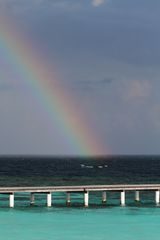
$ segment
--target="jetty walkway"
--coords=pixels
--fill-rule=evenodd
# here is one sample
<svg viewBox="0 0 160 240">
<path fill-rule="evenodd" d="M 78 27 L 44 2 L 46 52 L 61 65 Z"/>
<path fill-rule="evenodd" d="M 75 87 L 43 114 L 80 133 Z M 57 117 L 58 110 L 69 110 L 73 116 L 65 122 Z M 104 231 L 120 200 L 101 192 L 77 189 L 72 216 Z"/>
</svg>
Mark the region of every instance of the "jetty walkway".
<svg viewBox="0 0 160 240">
<path fill-rule="evenodd" d="M 9 205 L 12 209 L 14 207 L 15 193 L 30 193 L 30 203 L 34 205 L 35 199 L 35 195 L 38 194 L 46 194 L 47 204 L 48 208 L 52 206 L 52 195 L 56 192 L 65 192 L 66 194 L 66 204 L 69 206 L 71 203 L 71 194 L 74 193 L 82 193 L 84 196 L 84 206 L 88 208 L 89 202 L 89 193 L 92 192 L 102 192 L 102 203 L 106 203 L 107 201 L 107 192 L 119 192 L 120 194 L 120 203 L 123 207 L 125 204 L 125 198 L 126 200 L 125 193 L 127 192 L 134 191 L 135 193 L 135 201 L 140 201 L 140 191 L 154 191 L 155 193 L 155 203 L 158 205 L 160 202 L 160 184 L 134 184 L 130 185 L 126 184 L 119 184 L 117 185 L 92 185 L 70 186 L 57 186 L 35 187 L 0 187 L 0 194 L 4 194 L 9 196 Z"/>
</svg>

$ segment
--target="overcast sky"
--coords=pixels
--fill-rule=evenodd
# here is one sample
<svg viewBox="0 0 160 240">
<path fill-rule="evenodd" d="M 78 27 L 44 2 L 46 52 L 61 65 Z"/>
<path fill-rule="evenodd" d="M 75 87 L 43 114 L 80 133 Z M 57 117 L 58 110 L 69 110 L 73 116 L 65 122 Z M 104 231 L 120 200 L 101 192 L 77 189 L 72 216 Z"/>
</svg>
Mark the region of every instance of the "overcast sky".
<svg viewBox="0 0 160 240">
<path fill-rule="evenodd" d="M 66 89 L 72 96 L 74 102 L 84 113 L 95 135 L 112 154 L 160 154 L 160 27 L 159 0 L 26 0 L 0 0 L 0 6 L 20 27 L 42 53 L 50 64 L 56 69 L 59 81 L 62 81 Z M 74 150 L 67 148 L 62 137 L 54 128 L 54 124 L 46 115 L 45 111 L 36 98 L 18 79 L 18 74 L 10 63 L 6 63 L 5 57 L 0 48 L 0 154 L 74 154 Z M 4 68 L 4 62 L 8 67 Z"/>
</svg>

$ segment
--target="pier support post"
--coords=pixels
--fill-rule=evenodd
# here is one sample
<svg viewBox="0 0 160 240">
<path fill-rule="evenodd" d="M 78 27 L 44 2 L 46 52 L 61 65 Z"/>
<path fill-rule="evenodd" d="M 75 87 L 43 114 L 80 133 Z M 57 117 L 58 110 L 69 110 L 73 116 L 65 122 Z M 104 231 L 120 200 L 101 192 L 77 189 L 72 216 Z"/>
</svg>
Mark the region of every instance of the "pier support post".
<svg viewBox="0 0 160 240">
<path fill-rule="evenodd" d="M 157 205 L 160 203 L 160 191 L 158 189 L 155 193 L 155 201 Z"/>
<path fill-rule="evenodd" d="M 84 206 L 87 207 L 88 207 L 89 203 L 89 193 L 90 192 L 86 191 L 84 193 Z"/>
<path fill-rule="evenodd" d="M 125 206 L 125 191 L 123 191 L 125 190 L 121 191 L 121 205 L 124 206 Z"/>
<path fill-rule="evenodd" d="M 140 200 L 140 196 L 139 191 L 136 190 L 135 193 L 135 201 L 139 202 Z"/>
<path fill-rule="evenodd" d="M 30 198 L 30 205 L 34 205 L 35 201 L 35 198 L 34 193 L 31 193 Z"/>
<path fill-rule="evenodd" d="M 47 207 L 51 207 L 52 205 L 52 195 L 50 191 L 48 194 L 47 192 Z"/>
<path fill-rule="evenodd" d="M 103 191 L 102 194 L 102 203 L 105 204 L 107 200 L 107 198 L 106 191 Z"/>
<path fill-rule="evenodd" d="M 71 195 L 68 191 L 66 194 L 66 205 L 69 206 L 71 205 Z"/>
<path fill-rule="evenodd" d="M 12 209 L 14 206 L 14 193 L 11 193 L 9 196 L 9 205 Z"/>
</svg>

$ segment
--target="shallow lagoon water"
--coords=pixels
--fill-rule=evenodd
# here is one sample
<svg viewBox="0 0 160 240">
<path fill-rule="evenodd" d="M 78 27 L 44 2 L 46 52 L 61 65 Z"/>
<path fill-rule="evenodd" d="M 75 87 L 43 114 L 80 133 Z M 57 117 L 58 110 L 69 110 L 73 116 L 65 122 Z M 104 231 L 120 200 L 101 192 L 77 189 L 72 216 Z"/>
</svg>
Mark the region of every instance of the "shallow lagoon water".
<svg viewBox="0 0 160 240">
<path fill-rule="evenodd" d="M 80 239 L 89 240 L 104 240 L 108 239 L 113 240 L 147 240 L 152 239 L 157 240 L 159 239 L 160 219 L 160 208 L 152 206 L 144 207 L 117 207 L 108 207 L 98 208 L 92 207 L 87 209 L 74 207 L 69 208 L 57 207 L 50 208 L 40 207 L 35 207 L 31 208 L 29 207 L 10 209 L 0 209 L 0 233 L 1 239 L 10 240 L 54 240 L 70 240 Z"/>
<path fill-rule="evenodd" d="M 157 240 L 159 239 L 160 219 L 160 207 L 155 205 L 154 200 L 154 193 L 144 192 L 141 195 L 141 202 L 139 203 L 134 202 L 134 194 L 126 194 L 126 206 L 122 207 L 119 203 L 119 193 L 107 194 L 108 198 L 108 203 L 102 206 L 100 193 L 94 193 L 90 194 L 90 204 L 88 208 L 83 207 L 83 194 L 72 194 L 71 203 L 72 204 L 69 208 L 65 204 L 65 194 L 52 194 L 53 202 L 53 207 L 49 208 L 46 207 L 46 196 L 39 194 L 35 195 L 35 205 L 30 207 L 29 194 L 15 194 L 15 209 L 8 209 L 8 201 L 7 197 L 1 196 L 0 203 L 1 206 L 0 211 L 0 235 L 6 240 L 54 240 L 82 240 L 104 240 L 108 239 L 113 240 L 147 240 L 152 239 Z"/>
</svg>

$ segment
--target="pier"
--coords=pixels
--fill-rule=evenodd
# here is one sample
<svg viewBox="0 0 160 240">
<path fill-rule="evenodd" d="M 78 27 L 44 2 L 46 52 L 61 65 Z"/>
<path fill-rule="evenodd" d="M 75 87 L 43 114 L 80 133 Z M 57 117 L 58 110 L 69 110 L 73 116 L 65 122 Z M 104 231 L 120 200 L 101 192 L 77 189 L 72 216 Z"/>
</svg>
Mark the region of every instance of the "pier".
<svg viewBox="0 0 160 240">
<path fill-rule="evenodd" d="M 9 207 L 13 208 L 15 204 L 15 193 L 29 193 L 30 195 L 30 204 L 34 206 L 35 200 L 35 195 L 38 194 L 46 194 L 47 206 L 50 207 L 53 205 L 52 200 L 52 195 L 57 192 L 61 192 L 66 193 L 66 202 L 67 206 L 71 206 L 71 195 L 72 193 L 76 193 L 83 194 L 84 204 L 85 208 L 89 206 L 89 193 L 92 192 L 101 192 L 102 194 L 102 204 L 107 203 L 107 192 L 119 192 L 120 205 L 125 206 L 126 202 L 126 193 L 131 191 L 135 193 L 135 201 L 140 201 L 140 192 L 143 191 L 150 191 L 155 192 L 155 204 L 159 205 L 160 201 L 160 184 L 133 184 L 131 185 L 125 184 L 122 185 L 93 185 L 71 186 L 59 186 L 37 187 L 0 187 L 0 194 L 4 194 L 9 196 Z"/>
</svg>

